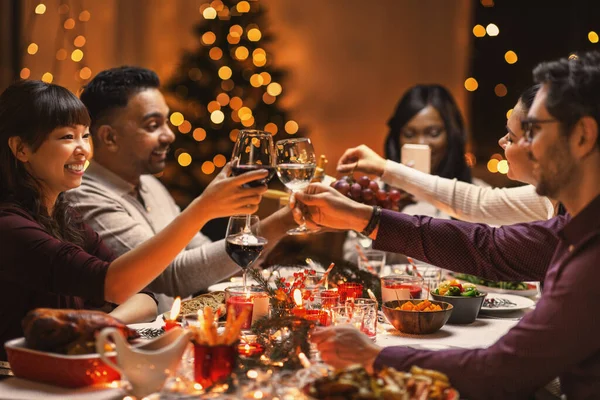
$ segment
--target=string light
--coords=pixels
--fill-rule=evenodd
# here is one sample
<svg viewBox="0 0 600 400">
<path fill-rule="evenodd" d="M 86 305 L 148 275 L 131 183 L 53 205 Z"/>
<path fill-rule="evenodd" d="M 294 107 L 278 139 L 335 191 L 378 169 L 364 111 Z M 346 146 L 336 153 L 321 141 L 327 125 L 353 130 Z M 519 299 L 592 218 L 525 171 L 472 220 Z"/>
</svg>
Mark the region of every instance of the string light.
<svg viewBox="0 0 600 400">
<path fill-rule="evenodd" d="M 491 23 L 487 25 L 486 30 L 487 34 L 490 36 L 498 36 L 499 32 L 500 32 L 498 26 L 492 23 Z"/>
<path fill-rule="evenodd" d="M 46 11 L 46 6 L 42 3 L 41 3 L 36 6 L 35 11 L 36 14 L 41 15 L 45 13 Z"/>
<path fill-rule="evenodd" d="M 599 35 L 594 31 L 590 31 L 588 34 L 588 40 L 592 43 L 598 43 L 599 41 Z"/>
<path fill-rule="evenodd" d="M 218 73 L 219 77 L 223 80 L 227 80 L 230 79 L 232 75 L 232 71 L 230 67 L 226 66 L 222 66 L 218 71 Z"/>
<path fill-rule="evenodd" d="M 30 69 L 28 68 L 22 68 L 20 72 L 20 78 L 23 79 L 28 79 L 30 77 L 31 73 Z"/>
<path fill-rule="evenodd" d="M 74 28 L 75 26 L 75 21 L 73 18 L 69 18 L 64 22 L 63 26 L 66 30 L 70 30 Z"/>
<path fill-rule="evenodd" d="M 215 19 L 217 15 L 217 13 L 215 9 L 209 6 L 202 12 L 203 17 L 208 20 Z"/>
<path fill-rule="evenodd" d="M 202 165 L 201 169 L 204 174 L 209 175 L 215 172 L 215 165 L 211 162 L 209 161 L 205 161 Z"/>
<path fill-rule="evenodd" d="M 71 59 L 76 62 L 79 62 L 83 59 L 84 55 L 83 51 L 79 49 L 75 49 L 71 54 Z"/>
<path fill-rule="evenodd" d="M 477 90 L 478 86 L 478 83 L 476 79 L 472 77 L 470 77 L 466 79 L 464 83 L 465 88 L 469 91 L 473 91 Z"/>
<path fill-rule="evenodd" d="M 192 161 L 192 158 L 190 154 L 185 152 L 182 152 L 177 158 L 178 163 L 183 167 L 186 167 L 190 165 Z"/>
<path fill-rule="evenodd" d="M 212 112 L 210 118 L 212 122 L 216 124 L 220 124 L 224 121 L 225 117 L 224 113 L 220 110 L 215 110 L 217 111 Z"/>
<path fill-rule="evenodd" d="M 268 85 L 271 81 L 271 75 L 267 72 L 261 72 L 260 75 L 263 79 L 263 83 L 264 85 Z"/>
<path fill-rule="evenodd" d="M 216 40 L 216 35 L 211 31 L 207 31 L 209 32 L 205 32 L 201 37 L 201 42 L 205 45 L 212 45 Z"/>
<path fill-rule="evenodd" d="M 241 13 L 245 13 L 250 11 L 250 5 L 247 1 L 243 0 L 245 1 L 240 1 L 236 6 L 236 10 Z"/>
<path fill-rule="evenodd" d="M 91 14 L 89 11 L 85 10 L 79 14 L 79 17 L 78 17 L 81 22 L 88 22 L 91 18 Z"/>
<path fill-rule="evenodd" d="M 89 79 L 92 75 L 92 72 L 90 68 L 88 67 L 84 67 L 80 70 L 79 75 L 79 77 L 84 80 L 85 80 Z"/>
<path fill-rule="evenodd" d="M 53 79 L 53 75 L 49 72 L 47 72 L 43 74 L 41 80 L 46 83 L 52 83 Z"/>
<path fill-rule="evenodd" d="M 255 120 L 253 116 L 252 115 L 249 119 L 243 120 L 241 122 L 243 126 L 248 128 L 253 126 L 255 122 Z"/>
<path fill-rule="evenodd" d="M 249 30 L 248 29 L 247 35 L 248 39 L 253 42 L 256 42 L 260 40 L 262 36 L 262 34 L 258 28 L 253 28 Z"/>
<path fill-rule="evenodd" d="M 509 168 L 507 160 L 502 160 L 498 162 L 497 167 L 498 172 L 502 174 L 507 174 Z"/>
<path fill-rule="evenodd" d="M 242 36 L 243 32 L 243 28 L 239 25 L 234 25 L 230 27 L 229 34 L 234 38 L 239 38 Z"/>
<path fill-rule="evenodd" d="M 490 159 L 487 164 L 487 168 L 489 172 L 493 173 L 497 173 L 498 171 L 498 165 L 499 161 L 495 159 Z"/>
<path fill-rule="evenodd" d="M 479 37 L 484 37 L 486 34 L 486 28 L 481 25 L 478 24 L 473 27 L 473 32 L 474 36 Z"/>
<path fill-rule="evenodd" d="M 205 140 L 206 138 L 206 131 L 202 128 L 197 128 L 193 130 L 193 135 L 192 135 L 195 140 L 199 142 Z"/>
<path fill-rule="evenodd" d="M 264 128 L 265 131 L 271 133 L 271 135 L 276 135 L 278 131 L 278 129 L 277 125 L 271 122 L 269 123 L 267 123 Z"/>
<path fill-rule="evenodd" d="M 28 46 L 27 50 L 28 54 L 33 55 L 37 53 L 39 48 L 37 44 L 36 43 L 32 43 Z"/>
<path fill-rule="evenodd" d="M 249 50 L 244 46 L 238 46 L 235 50 L 235 57 L 239 60 L 246 60 L 249 54 Z"/>
<path fill-rule="evenodd" d="M 285 131 L 289 134 L 292 135 L 297 133 L 299 129 L 299 127 L 298 123 L 292 120 L 291 120 L 287 122 L 286 123 L 284 127 Z"/>
<path fill-rule="evenodd" d="M 244 121 L 249 119 L 252 118 L 252 111 L 249 107 L 245 107 L 245 106 L 239 109 L 237 113 L 241 121 Z"/>
<path fill-rule="evenodd" d="M 263 82 L 263 79 L 261 75 L 259 74 L 253 74 L 250 79 L 250 84 L 254 87 L 258 87 L 262 86 Z"/>
<path fill-rule="evenodd" d="M 192 126 L 190 122 L 186 120 L 184 120 L 182 124 L 179 125 L 178 129 L 180 133 L 185 134 L 189 133 L 191 130 Z"/>
<path fill-rule="evenodd" d="M 242 99 L 239 97 L 232 97 L 229 103 L 230 108 L 233 110 L 238 110 L 242 107 L 243 103 Z"/>
<path fill-rule="evenodd" d="M 234 129 L 230 131 L 229 137 L 232 142 L 236 142 L 237 141 L 237 137 L 239 133 L 239 131 L 238 129 Z"/>
<path fill-rule="evenodd" d="M 213 158 L 213 162 L 215 166 L 220 168 L 222 167 L 226 164 L 227 160 L 225 156 L 221 154 L 218 154 Z"/>
<path fill-rule="evenodd" d="M 214 47 L 210 49 L 209 53 L 209 57 L 214 60 L 218 60 L 222 58 L 223 53 L 221 49 L 217 47 Z"/>
<path fill-rule="evenodd" d="M 82 47 L 85 45 L 86 41 L 85 37 L 82 35 L 78 35 L 74 40 L 74 46 L 78 47 Z"/>
<path fill-rule="evenodd" d="M 282 90 L 282 86 L 279 83 L 273 82 L 267 86 L 267 93 L 272 96 L 275 97 L 281 94 Z"/>
<path fill-rule="evenodd" d="M 211 113 L 213 112 L 221 109 L 221 106 L 219 102 L 215 101 L 211 101 L 207 106 L 207 110 Z"/>
<path fill-rule="evenodd" d="M 505 60 L 508 64 L 513 64 L 517 62 L 518 61 L 518 57 L 516 53 L 514 51 L 510 50 L 506 52 L 504 56 Z"/>
<path fill-rule="evenodd" d="M 179 112 L 173 112 L 170 117 L 170 121 L 172 125 L 177 127 L 182 124 L 185 119 L 184 118 L 183 114 Z"/>
<path fill-rule="evenodd" d="M 276 101 L 276 97 L 270 95 L 269 93 L 265 92 L 262 97 L 262 99 L 264 103 L 269 105 L 274 103 Z"/>
<path fill-rule="evenodd" d="M 230 100 L 229 96 L 225 93 L 219 93 L 221 94 L 217 95 L 216 100 L 220 105 L 220 106 L 224 106 L 223 107 L 228 105 Z"/>
</svg>

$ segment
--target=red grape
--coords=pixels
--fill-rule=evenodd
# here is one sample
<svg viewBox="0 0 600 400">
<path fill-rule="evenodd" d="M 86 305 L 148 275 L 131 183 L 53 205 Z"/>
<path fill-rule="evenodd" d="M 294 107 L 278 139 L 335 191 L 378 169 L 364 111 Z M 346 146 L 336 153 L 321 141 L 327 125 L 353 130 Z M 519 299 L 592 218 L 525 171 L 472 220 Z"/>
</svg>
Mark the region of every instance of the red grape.
<svg viewBox="0 0 600 400">
<path fill-rule="evenodd" d="M 335 189 L 341 193 L 341 194 L 345 195 L 349 192 L 350 188 L 350 186 L 348 182 L 339 180 L 341 181 L 336 181 L 336 184 Z"/>
<path fill-rule="evenodd" d="M 359 183 L 362 188 L 368 188 L 370 183 L 370 180 L 368 176 L 361 176 L 357 181 L 358 185 Z"/>
<path fill-rule="evenodd" d="M 389 192 L 389 199 L 393 202 L 398 202 L 401 198 L 401 192 L 395 189 L 391 189 Z"/>
<path fill-rule="evenodd" d="M 372 190 L 368 188 L 362 190 L 362 199 L 365 201 L 369 201 L 374 198 L 374 194 Z"/>
<path fill-rule="evenodd" d="M 380 201 L 386 200 L 388 197 L 388 195 L 386 191 L 384 190 L 378 190 L 376 193 L 376 198 Z"/>
<path fill-rule="evenodd" d="M 374 181 L 370 181 L 368 188 L 369 187 L 375 194 L 379 189 L 379 185 Z"/>
<path fill-rule="evenodd" d="M 351 185 L 350 190 L 351 195 L 352 193 L 352 198 L 355 200 L 360 201 L 361 197 L 362 188 L 360 184 L 356 183 L 355 183 Z"/>
</svg>

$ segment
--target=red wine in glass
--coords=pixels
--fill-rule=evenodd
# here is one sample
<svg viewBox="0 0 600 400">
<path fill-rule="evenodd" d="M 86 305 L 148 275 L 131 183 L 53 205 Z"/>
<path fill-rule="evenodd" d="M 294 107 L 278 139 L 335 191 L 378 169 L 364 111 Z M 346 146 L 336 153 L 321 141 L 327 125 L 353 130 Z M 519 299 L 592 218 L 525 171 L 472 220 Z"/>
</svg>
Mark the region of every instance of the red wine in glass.
<svg viewBox="0 0 600 400">
<path fill-rule="evenodd" d="M 233 164 L 232 167 L 232 175 L 237 176 L 247 172 L 258 170 L 268 170 L 268 176 L 262 179 L 259 179 L 255 181 L 249 182 L 243 185 L 245 187 L 255 187 L 265 185 L 272 179 L 275 173 L 275 168 L 270 165 L 248 164 L 244 165 L 244 164 L 237 165 Z"/>
<path fill-rule="evenodd" d="M 253 264 L 260 255 L 267 243 L 266 239 L 259 236 L 259 218 L 254 215 L 237 215 L 230 217 L 227 229 L 227 233 L 225 243 L 225 249 L 230 258 L 243 270 L 243 286 L 245 291 L 247 286 L 246 282 L 247 268 Z"/>
</svg>

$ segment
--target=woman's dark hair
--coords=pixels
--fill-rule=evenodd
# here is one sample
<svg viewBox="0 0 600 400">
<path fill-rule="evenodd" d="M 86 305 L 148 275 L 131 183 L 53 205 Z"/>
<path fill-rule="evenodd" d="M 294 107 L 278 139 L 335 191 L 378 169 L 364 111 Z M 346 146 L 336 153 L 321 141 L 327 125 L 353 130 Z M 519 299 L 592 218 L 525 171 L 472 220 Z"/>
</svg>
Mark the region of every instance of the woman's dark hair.
<svg viewBox="0 0 600 400">
<path fill-rule="evenodd" d="M 536 84 L 529 87 L 523 91 L 519 98 L 519 100 L 526 115 L 526 113 L 530 110 L 533 103 L 535 97 L 541 85 L 540 84 Z"/>
<path fill-rule="evenodd" d="M 385 143 L 385 158 L 398 162 L 400 161 L 400 131 L 415 115 L 428 106 L 434 107 L 439 113 L 444 123 L 448 139 L 447 151 L 437 170 L 431 172 L 443 178 L 456 178 L 461 181 L 471 182 L 471 172 L 466 163 L 465 154 L 466 133 L 462 116 L 452 96 L 447 89 L 439 85 L 417 85 L 408 90 L 400 100 L 392 117 L 388 122 L 389 131 Z"/>
<path fill-rule="evenodd" d="M 75 215 L 61 193 L 58 197 L 51 216 L 43 203 L 41 188 L 37 180 L 25 168 L 22 162 L 15 157 L 8 144 L 9 137 L 18 136 L 35 153 L 53 130 L 60 127 L 79 125 L 89 126 L 90 120 L 87 110 L 81 101 L 67 89 L 57 85 L 31 80 L 15 82 L 0 95 L 0 202 L 5 206 L 16 206 L 28 211 L 36 221 L 52 235 L 61 240 L 83 245 L 83 236 L 76 227 Z"/>
</svg>

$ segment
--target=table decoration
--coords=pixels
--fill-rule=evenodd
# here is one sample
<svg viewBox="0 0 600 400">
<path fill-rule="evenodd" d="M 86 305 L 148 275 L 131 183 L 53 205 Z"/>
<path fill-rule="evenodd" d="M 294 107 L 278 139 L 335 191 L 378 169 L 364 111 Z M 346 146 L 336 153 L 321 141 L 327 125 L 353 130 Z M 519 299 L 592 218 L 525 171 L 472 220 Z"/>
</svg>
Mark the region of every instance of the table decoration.
<svg viewBox="0 0 600 400">
<path fill-rule="evenodd" d="M 165 324 L 164 328 L 166 332 L 176 327 L 181 327 L 181 326 L 177 321 L 180 312 L 181 306 L 181 299 L 180 297 L 176 297 L 170 311 L 169 318 L 165 318 Z"/>
</svg>

